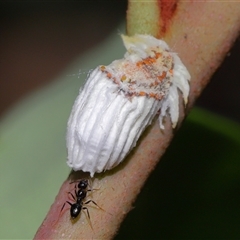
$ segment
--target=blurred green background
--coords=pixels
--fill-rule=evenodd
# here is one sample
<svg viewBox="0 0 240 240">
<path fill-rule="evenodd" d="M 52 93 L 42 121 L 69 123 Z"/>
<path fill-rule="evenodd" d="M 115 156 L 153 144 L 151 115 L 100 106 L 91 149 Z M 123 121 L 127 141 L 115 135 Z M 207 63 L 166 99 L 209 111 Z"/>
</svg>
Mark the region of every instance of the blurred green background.
<svg viewBox="0 0 240 240">
<path fill-rule="evenodd" d="M 73 103 L 80 87 L 83 83 L 89 70 L 100 64 L 107 64 L 123 55 L 124 49 L 118 34 L 125 32 L 124 19 L 126 8 L 126 1 L 119 1 L 106 2 L 96 1 L 97 4 L 83 2 L 76 5 L 59 3 L 35 5 L 35 4 L 0 5 L 1 26 L 0 49 L 1 53 L 0 76 L 0 204 L 0 239 L 31 239 L 44 218 L 60 187 L 70 171 L 66 164 L 65 134 L 67 120 Z M 209 110 L 195 108 L 189 115 L 156 169 L 149 179 L 130 213 L 123 224 L 116 239 L 240 239 L 239 222 L 239 208 L 240 132 L 239 89 L 240 64 L 239 43 L 233 48 L 231 56 L 227 58 L 223 66 L 215 75 L 212 81 L 196 104 Z M 233 119 L 228 121 L 226 117 Z"/>
</svg>

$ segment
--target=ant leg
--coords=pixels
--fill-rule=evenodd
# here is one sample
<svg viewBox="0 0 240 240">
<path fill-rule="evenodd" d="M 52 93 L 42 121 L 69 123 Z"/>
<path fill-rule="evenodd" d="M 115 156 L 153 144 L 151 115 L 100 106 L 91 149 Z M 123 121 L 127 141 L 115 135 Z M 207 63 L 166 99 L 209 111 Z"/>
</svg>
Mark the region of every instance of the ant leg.
<svg viewBox="0 0 240 240">
<path fill-rule="evenodd" d="M 66 203 L 67 202 L 65 202 L 62 207 L 60 212 L 62 212 L 63 209 Z"/>
<path fill-rule="evenodd" d="M 66 201 L 63 205 L 60 212 L 62 212 L 63 209 L 67 202 L 70 206 L 74 205 L 68 201 Z"/>
<path fill-rule="evenodd" d="M 93 179 L 89 179 L 88 182 L 89 180 L 89 188 L 91 188 L 87 191 L 101 190 L 98 188 L 99 189 L 92 188 L 93 183 Z"/>
<path fill-rule="evenodd" d="M 75 195 L 77 198 L 78 195 L 76 189 L 75 190 Z M 74 199 L 75 199 L 75 198 L 74 197 Z"/>
<path fill-rule="evenodd" d="M 93 189 L 89 189 L 85 191 L 90 192 L 90 196 L 92 196 Z"/>
<path fill-rule="evenodd" d="M 87 211 L 87 215 L 90 220 L 90 215 L 87 207 L 83 207 L 82 209 Z"/>
<path fill-rule="evenodd" d="M 75 192 L 76 194 L 77 185 L 77 181 L 73 181 L 68 184 L 76 183 L 75 186 Z"/>
<path fill-rule="evenodd" d="M 66 201 L 70 206 L 74 205 L 68 201 Z"/>
<path fill-rule="evenodd" d="M 76 180 L 71 182 L 68 184 L 77 183 L 78 183 L 82 180 Z"/>
<path fill-rule="evenodd" d="M 72 197 L 75 202 L 76 200 L 76 199 L 72 193 L 70 192 L 67 193 L 70 194 Z M 77 193 L 75 189 L 75 193 L 77 197 Z"/>
<path fill-rule="evenodd" d="M 82 209 L 87 211 L 87 218 L 88 216 L 87 220 L 92 230 L 94 231 L 92 225 L 89 212 L 87 207 L 83 207 Z M 84 213 L 85 213 L 85 212 L 84 211 Z"/>
<path fill-rule="evenodd" d="M 89 200 L 83 204 L 89 204 L 90 202 L 97 206 L 98 208 L 104 211 L 105 210 L 101 208 L 96 202 L 92 200 Z"/>
<path fill-rule="evenodd" d="M 68 201 L 66 201 L 63 205 L 59 214 L 60 214 L 59 216 L 60 216 L 64 208 L 67 202 L 70 206 L 74 205 Z"/>
<path fill-rule="evenodd" d="M 92 196 L 93 191 L 100 190 L 100 189 L 93 188 L 95 189 L 91 188 L 87 190 L 87 192 L 91 192 L 90 195 Z"/>
</svg>

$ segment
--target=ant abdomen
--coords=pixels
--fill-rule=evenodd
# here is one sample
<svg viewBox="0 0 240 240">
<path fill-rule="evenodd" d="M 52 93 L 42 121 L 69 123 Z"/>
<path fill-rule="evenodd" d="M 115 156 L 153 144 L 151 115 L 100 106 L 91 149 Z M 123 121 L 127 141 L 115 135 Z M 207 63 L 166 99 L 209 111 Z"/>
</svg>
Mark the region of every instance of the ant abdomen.
<svg viewBox="0 0 240 240">
<path fill-rule="evenodd" d="M 73 219 L 77 218 L 81 211 L 82 207 L 82 205 L 80 204 L 75 203 L 71 205 L 70 212 L 71 218 Z"/>
</svg>

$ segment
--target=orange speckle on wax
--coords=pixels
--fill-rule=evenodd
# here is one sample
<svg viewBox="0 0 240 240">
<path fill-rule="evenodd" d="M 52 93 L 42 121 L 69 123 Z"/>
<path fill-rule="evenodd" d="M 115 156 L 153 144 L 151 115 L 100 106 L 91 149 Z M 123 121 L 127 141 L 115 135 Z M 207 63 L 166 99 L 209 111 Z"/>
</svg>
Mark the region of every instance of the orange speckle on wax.
<svg viewBox="0 0 240 240">
<path fill-rule="evenodd" d="M 162 54 L 158 52 L 155 52 L 155 55 L 156 59 L 157 59 L 162 56 Z"/>
<path fill-rule="evenodd" d="M 143 64 L 143 62 L 141 61 L 137 62 L 136 65 L 137 67 L 141 67 Z"/>
<path fill-rule="evenodd" d="M 107 78 L 110 78 L 108 79 L 112 78 L 112 74 L 108 72 L 107 73 Z"/>
<path fill-rule="evenodd" d="M 105 71 L 106 67 L 102 65 L 101 67 L 100 65 L 100 70 L 103 71 Z"/>
<path fill-rule="evenodd" d="M 150 94 L 149 92 L 149 97 L 154 98 L 156 98 L 156 94 L 151 92 Z"/>
<path fill-rule="evenodd" d="M 142 60 L 143 61 L 138 61 L 136 64 L 137 67 L 142 67 L 144 65 L 150 65 L 156 62 L 156 58 L 149 57 Z"/>
<path fill-rule="evenodd" d="M 161 95 L 163 94 L 160 94 L 151 92 L 147 95 L 149 96 L 147 97 L 154 98 L 157 100 L 161 100 L 163 96 Z"/>
<path fill-rule="evenodd" d="M 159 80 L 161 81 L 165 78 L 167 73 L 165 72 L 167 71 L 163 71 L 163 73 L 159 76 L 158 77 Z"/>
<path fill-rule="evenodd" d="M 149 57 L 143 60 L 144 64 L 149 65 L 153 64 L 155 61 L 156 63 L 156 59 L 154 58 Z"/>
<path fill-rule="evenodd" d="M 121 80 L 122 82 L 126 80 L 127 79 L 126 75 L 123 75 L 121 78 Z"/>
<path fill-rule="evenodd" d="M 146 93 L 142 91 L 140 91 L 139 94 L 139 96 L 146 96 Z"/>
</svg>

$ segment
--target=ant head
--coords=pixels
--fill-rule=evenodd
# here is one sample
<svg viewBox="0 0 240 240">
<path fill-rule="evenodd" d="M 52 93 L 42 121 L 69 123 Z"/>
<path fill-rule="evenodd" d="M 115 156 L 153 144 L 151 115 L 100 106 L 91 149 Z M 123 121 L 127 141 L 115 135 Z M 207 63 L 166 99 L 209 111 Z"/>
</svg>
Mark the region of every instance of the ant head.
<svg viewBox="0 0 240 240">
<path fill-rule="evenodd" d="M 78 188 L 81 189 L 86 189 L 88 185 L 88 180 L 87 179 L 84 179 L 80 180 L 80 181 L 78 185 Z"/>
</svg>

